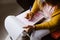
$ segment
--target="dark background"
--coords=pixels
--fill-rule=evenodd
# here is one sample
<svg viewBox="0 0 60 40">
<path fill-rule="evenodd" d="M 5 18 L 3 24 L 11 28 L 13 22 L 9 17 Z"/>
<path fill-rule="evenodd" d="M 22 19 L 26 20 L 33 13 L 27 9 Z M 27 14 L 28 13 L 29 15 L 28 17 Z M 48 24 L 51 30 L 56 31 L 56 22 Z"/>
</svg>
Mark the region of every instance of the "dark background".
<svg viewBox="0 0 60 40">
<path fill-rule="evenodd" d="M 17 15 L 21 13 L 19 12 L 22 12 L 24 10 L 21 6 L 17 4 L 16 0 L 0 0 L 0 40 L 5 40 L 5 39 L 8 34 L 5 29 L 4 24 L 4 22 L 5 18 L 9 15 Z"/>
</svg>

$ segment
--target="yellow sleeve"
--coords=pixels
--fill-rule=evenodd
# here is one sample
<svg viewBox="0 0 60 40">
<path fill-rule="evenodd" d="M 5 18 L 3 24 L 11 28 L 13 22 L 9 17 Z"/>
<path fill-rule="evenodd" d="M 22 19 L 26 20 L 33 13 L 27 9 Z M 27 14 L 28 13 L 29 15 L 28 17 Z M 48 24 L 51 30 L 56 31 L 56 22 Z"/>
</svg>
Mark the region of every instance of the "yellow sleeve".
<svg viewBox="0 0 60 40">
<path fill-rule="evenodd" d="M 60 21 L 59 22 L 60 18 L 60 15 L 56 15 L 55 17 L 51 18 L 51 20 L 47 22 L 44 22 L 40 24 L 36 24 L 35 27 L 36 25 L 36 30 L 43 29 L 51 29 L 56 27 Z"/>
<path fill-rule="evenodd" d="M 31 10 L 32 13 L 34 13 L 38 11 L 39 9 L 37 2 L 37 0 L 35 0 L 35 1 Z"/>
</svg>

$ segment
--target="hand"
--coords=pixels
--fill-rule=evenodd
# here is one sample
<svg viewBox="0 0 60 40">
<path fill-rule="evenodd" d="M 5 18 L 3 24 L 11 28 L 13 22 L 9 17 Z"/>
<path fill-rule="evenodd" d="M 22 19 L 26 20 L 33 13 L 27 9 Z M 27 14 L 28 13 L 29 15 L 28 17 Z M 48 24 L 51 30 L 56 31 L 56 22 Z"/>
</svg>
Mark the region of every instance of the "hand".
<svg viewBox="0 0 60 40">
<path fill-rule="evenodd" d="M 31 34 L 35 27 L 35 26 L 28 25 L 28 26 L 22 28 L 25 28 L 25 31 L 30 34 Z"/>
<path fill-rule="evenodd" d="M 29 14 L 28 12 L 25 18 L 28 18 L 26 19 L 31 20 L 34 15 L 31 11 Z"/>
</svg>

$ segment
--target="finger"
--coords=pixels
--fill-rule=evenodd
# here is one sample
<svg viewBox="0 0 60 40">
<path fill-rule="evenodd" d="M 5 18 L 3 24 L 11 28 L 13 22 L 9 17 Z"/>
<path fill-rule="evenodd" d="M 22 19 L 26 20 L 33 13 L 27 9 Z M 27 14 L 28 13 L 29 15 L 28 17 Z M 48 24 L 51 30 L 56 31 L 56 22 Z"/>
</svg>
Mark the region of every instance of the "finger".
<svg viewBox="0 0 60 40">
<path fill-rule="evenodd" d="M 22 28 L 31 28 L 33 26 L 29 25 L 24 27 Z"/>
<path fill-rule="evenodd" d="M 32 15 L 29 15 L 29 19 L 27 20 L 31 20 L 32 19 Z"/>
<path fill-rule="evenodd" d="M 27 27 L 22 27 L 25 28 L 29 28 Z"/>
<path fill-rule="evenodd" d="M 28 19 L 28 15 L 24 18 Z"/>
<path fill-rule="evenodd" d="M 30 28 L 28 28 L 23 30 L 27 31 L 25 32 L 28 32 Z"/>
<path fill-rule="evenodd" d="M 29 18 L 29 13 L 27 13 L 25 18 L 29 19 L 27 18 Z"/>
<path fill-rule="evenodd" d="M 25 28 L 29 28 L 29 26 L 24 26 L 26 27 L 22 27 Z"/>
</svg>

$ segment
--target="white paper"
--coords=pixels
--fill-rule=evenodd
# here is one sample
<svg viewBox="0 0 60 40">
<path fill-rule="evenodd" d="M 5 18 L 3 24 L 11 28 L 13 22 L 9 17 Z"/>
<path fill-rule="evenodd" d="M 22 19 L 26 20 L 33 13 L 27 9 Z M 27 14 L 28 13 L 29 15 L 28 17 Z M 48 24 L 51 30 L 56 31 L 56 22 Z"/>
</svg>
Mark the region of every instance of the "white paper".
<svg viewBox="0 0 60 40">
<path fill-rule="evenodd" d="M 33 25 L 39 21 L 43 18 L 45 17 L 41 14 L 41 12 L 37 12 L 35 16 L 34 14 L 34 18 L 33 16 L 32 20 L 29 21 L 29 20 L 25 18 L 27 14 L 27 13 L 31 12 L 29 10 L 25 12 L 20 14 L 21 15 L 16 16 L 19 20 L 27 26 L 28 25 Z"/>
</svg>

